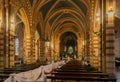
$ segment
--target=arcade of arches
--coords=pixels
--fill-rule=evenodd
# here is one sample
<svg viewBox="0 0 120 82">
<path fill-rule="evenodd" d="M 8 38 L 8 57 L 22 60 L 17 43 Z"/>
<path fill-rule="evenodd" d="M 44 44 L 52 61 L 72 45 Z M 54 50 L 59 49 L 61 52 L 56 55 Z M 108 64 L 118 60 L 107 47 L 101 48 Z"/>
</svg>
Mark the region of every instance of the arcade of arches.
<svg viewBox="0 0 120 82">
<path fill-rule="evenodd" d="M 115 59 L 116 57 L 120 57 L 120 10 L 119 8 L 120 0 L 0 0 L 0 69 L 9 68 L 13 68 L 11 67 L 15 66 L 15 62 L 20 61 L 23 63 L 28 64 L 33 63 L 39 60 L 40 61 L 46 61 L 46 59 L 49 61 L 55 61 L 61 59 L 63 59 L 69 57 L 74 59 L 78 59 L 82 57 L 85 60 L 89 60 L 92 65 L 102 71 L 106 72 L 110 72 L 110 73 L 115 71 Z"/>
</svg>

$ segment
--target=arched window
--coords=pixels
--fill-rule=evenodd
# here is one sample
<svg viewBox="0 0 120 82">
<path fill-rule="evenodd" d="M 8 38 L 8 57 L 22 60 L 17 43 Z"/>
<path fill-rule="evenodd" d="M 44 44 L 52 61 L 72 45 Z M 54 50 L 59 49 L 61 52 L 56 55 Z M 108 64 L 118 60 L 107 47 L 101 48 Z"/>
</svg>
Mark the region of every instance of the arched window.
<svg viewBox="0 0 120 82">
<path fill-rule="evenodd" d="M 72 46 L 69 46 L 68 51 L 69 54 L 72 54 L 73 53 L 73 49 Z"/>
<path fill-rule="evenodd" d="M 19 53 L 19 41 L 17 37 L 15 40 L 15 55 L 17 56 Z"/>
</svg>

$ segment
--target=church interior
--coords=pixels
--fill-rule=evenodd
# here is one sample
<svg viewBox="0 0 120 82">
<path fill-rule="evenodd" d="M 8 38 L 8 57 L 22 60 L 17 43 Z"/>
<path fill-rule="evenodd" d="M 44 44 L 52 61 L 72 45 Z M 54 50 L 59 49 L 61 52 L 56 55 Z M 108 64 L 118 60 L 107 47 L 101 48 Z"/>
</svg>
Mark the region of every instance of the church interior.
<svg viewBox="0 0 120 82">
<path fill-rule="evenodd" d="M 82 69 L 76 69 L 78 68 L 82 68 L 86 69 L 87 67 L 82 65 L 88 63 L 89 63 L 91 67 L 98 71 L 95 75 L 99 75 L 99 72 L 106 73 L 113 75 L 120 71 L 119 65 L 120 67 L 120 4 L 120 0 L 0 0 L 0 82 L 31 82 L 32 81 L 28 81 L 17 81 L 18 74 L 31 70 L 36 69 L 45 65 L 50 65 L 57 62 L 64 64 L 60 69 L 68 70 L 72 69 L 81 71 Z M 62 82 L 61 80 L 71 80 L 71 76 L 73 77 L 76 76 L 73 80 L 78 82 L 82 80 L 82 81 L 86 82 L 85 78 L 86 79 L 90 79 L 87 81 L 93 82 L 94 79 L 96 82 L 120 82 L 120 79 L 116 78 L 116 77 L 111 79 L 107 77 L 107 80 L 100 77 L 96 80 L 95 78 L 91 77 L 92 78 L 87 78 L 88 76 L 84 78 L 78 77 L 75 72 L 70 71 L 70 74 L 64 72 L 64 74 L 68 76 L 63 78 L 61 72 L 58 75 L 47 77 L 52 80 L 48 82 Z M 32 82 L 46 82 L 48 81 L 38 81 L 37 80 Z M 40 76 L 40 72 L 34 72 Z M 86 75 L 93 74 L 93 73 L 84 72 L 88 74 Z M 10 81 L 10 77 L 13 77 L 12 81 Z M 35 78 L 39 77 L 36 74 Z M 71 66 L 66 64 L 70 64 L 71 62 Z M 75 65 L 79 63 L 81 65 Z M 27 78 L 27 74 L 24 76 Z M 9 78 L 9 81 L 5 80 Z M 15 77 L 16 81 L 13 81 Z M 69 82 L 71 81 L 64 81 Z M 17 73 L 15 74 L 12 73 Z"/>
</svg>

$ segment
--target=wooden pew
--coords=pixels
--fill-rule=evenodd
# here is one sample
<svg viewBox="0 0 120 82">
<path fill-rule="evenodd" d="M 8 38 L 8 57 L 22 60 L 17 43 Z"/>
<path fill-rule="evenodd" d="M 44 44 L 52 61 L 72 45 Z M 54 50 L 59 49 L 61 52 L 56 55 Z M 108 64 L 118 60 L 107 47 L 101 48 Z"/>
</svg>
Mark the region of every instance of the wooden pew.
<svg viewBox="0 0 120 82">
<path fill-rule="evenodd" d="M 97 71 L 97 69 L 91 66 L 88 66 L 84 64 L 82 64 L 82 61 L 77 60 L 74 60 L 70 61 L 61 67 L 60 69 L 69 70 L 79 70 L 82 71 L 80 70 L 85 71 L 87 70 L 88 71 Z"/>
<path fill-rule="evenodd" d="M 100 71 L 95 70 L 97 69 L 89 70 L 87 66 L 83 65 L 81 65 L 80 61 L 75 61 L 77 60 L 73 61 L 75 60 L 71 61 L 64 65 L 60 68 L 55 71 L 57 72 L 53 72 L 51 76 L 47 76 L 47 79 L 51 79 L 52 81 L 52 82 L 56 80 L 73 80 L 78 82 L 81 81 L 98 81 L 102 82 L 100 81 L 107 82 L 109 81 L 116 82 L 116 78 L 114 77 L 110 78 L 109 75 L 110 74 L 100 72 Z"/>
<path fill-rule="evenodd" d="M 101 71 L 97 71 L 95 70 L 91 71 L 84 69 L 86 70 L 82 70 L 78 69 L 80 70 L 72 69 L 62 69 L 60 68 L 55 70 L 58 72 L 87 72 L 92 73 L 90 72 L 97 73 L 102 73 Z"/>
<path fill-rule="evenodd" d="M 95 77 L 86 77 L 82 76 L 84 77 L 78 76 L 47 76 L 47 79 L 51 79 L 51 82 L 56 82 L 56 80 L 70 80 L 78 82 L 81 81 L 92 81 L 92 82 L 96 81 L 105 82 L 110 82 L 108 81 L 112 82 L 116 82 L 116 78 L 111 78 L 107 77 L 103 78 Z"/>
<path fill-rule="evenodd" d="M 80 76 L 93 77 L 109 77 L 109 74 L 107 73 L 91 73 L 79 72 L 53 72 L 52 75 L 57 76 Z"/>
<path fill-rule="evenodd" d="M 0 82 L 2 82 L 7 78 L 9 77 L 9 74 L 1 74 L 0 72 Z"/>
</svg>

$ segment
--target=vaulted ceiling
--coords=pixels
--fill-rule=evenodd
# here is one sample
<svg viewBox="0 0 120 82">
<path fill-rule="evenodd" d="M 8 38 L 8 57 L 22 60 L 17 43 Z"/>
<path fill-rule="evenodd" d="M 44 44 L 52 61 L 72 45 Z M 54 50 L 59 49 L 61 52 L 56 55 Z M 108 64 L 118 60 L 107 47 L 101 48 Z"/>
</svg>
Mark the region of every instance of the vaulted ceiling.
<svg viewBox="0 0 120 82">
<path fill-rule="evenodd" d="M 46 0 L 42 2 L 42 6 L 38 6 L 39 8 L 39 12 L 42 16 L 43 21 L 47 24 L 48 24 L 47 27 L 48 25 L 51 29 L 51 32 L 55 32 L 60 33 L 61 31 L 68 30 L 72 30 L 76 32 L 78 32 L 82 34 L 85 34 L 88 30 L 89 32 L 90 24 L 90 19 L 91 11 L 91 7 L 90 3 L 91 4 L 90 0 Z M 67 25 L 66 24 L 72 25 L 70 26 L 72 27 L 67 27 Z"/>
<path fill-rule="evenodd" d="M 81 35 L 84 35 L 89 32 L 90 28 L 91 20 L 93 16 L 95 7 L 96 0 L 11 0 L 15 4 L 18 6 L 19 4 L 16 3 L 18 2 L 21 3 L 21 6 L 24 6 L 25 10 L 26 13 L 29 14 L 30 17 L 29 18 L 30 22 L 32 19 L 32 22 L 37 21 L 38 21 L 37 18 L 40 18 L 40 22 L 39 20 L 40 25 L 41 25 L 42 22 L 42 26 L 40 26 L 36 27 L 39 29 L 42 28 L 42 27 L 49 31 L 49 34 L 56 33 L 60 33 L 66 30 L 66 32 L 71 30 Z M 40 33 L 41 33 L 40 30 L 37 31 Z M 21 15 L 21 18 L 24 18 L 24 16 L 22 17 Z M 24 4 L 26 3 L 27 5 Z M 19 12 L 18 13 L 20 16 Z M 14 1 L 18 1 L 16 2 Z M 43 25 L 44 24 L 46 25 Z"/>
</svg>

